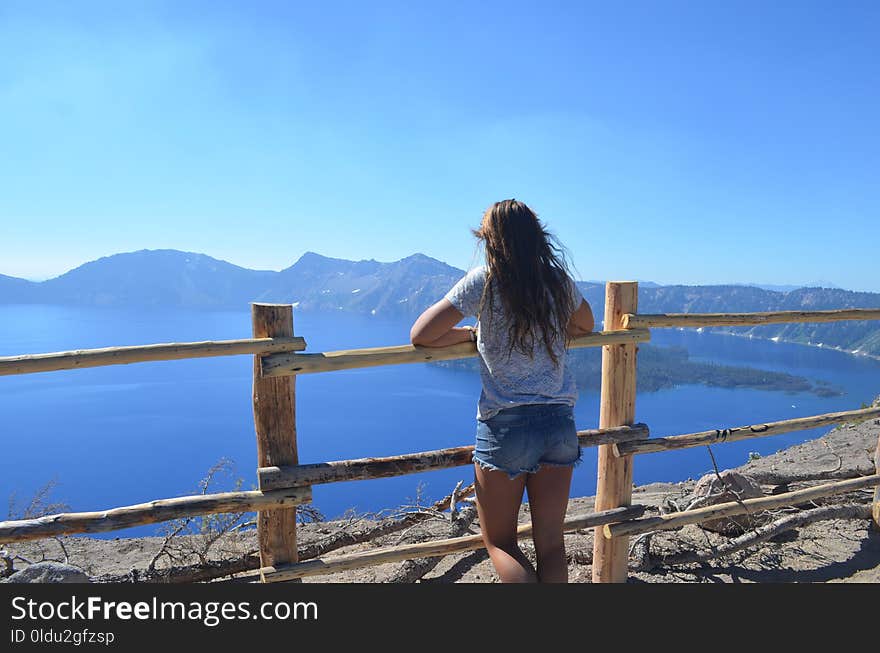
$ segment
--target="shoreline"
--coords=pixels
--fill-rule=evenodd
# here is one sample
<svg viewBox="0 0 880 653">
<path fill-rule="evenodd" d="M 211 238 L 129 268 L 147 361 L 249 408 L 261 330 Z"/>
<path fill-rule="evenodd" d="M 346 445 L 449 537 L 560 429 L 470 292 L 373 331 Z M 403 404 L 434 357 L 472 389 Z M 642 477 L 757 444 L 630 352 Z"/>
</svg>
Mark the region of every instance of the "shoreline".
<svg viewBox="0 0 880 653">
<path fill-rule="evenodd" d="M 704 334 L 729 336 L 752 340 L 760 340 L 766 342 L 770 342 L 797 345 L 813 348 L 834 351 L 858 358 L 865 358 L 880 361 L 880 355 L 876 354 L 871 354 L 857 350 L 849 350 L 836 346 L 808 343 L 775 337 L 770 338 L 727 331 L 705 331 L 706 328 L 723 329 L 728 327 L 701 327 L 697 329 L 692 329 L 695 333 Z M 676 331 L 685 331 L 685 327 L 677 327 Z"/>
</svg>

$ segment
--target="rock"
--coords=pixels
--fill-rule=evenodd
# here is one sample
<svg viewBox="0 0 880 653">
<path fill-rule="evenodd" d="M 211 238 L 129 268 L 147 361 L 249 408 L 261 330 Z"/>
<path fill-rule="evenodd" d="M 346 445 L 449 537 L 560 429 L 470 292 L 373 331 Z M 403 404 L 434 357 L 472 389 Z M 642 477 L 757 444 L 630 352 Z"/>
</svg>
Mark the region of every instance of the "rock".
<svg viewBox="0 0 880 653">
<path fill-rule="evenodd" d="M 84 571 L 74 566 L 56 562 L 41 562 L 29 566 L 9 576 L 6 582 L 11 583 L 88 583 L 90 579 Z"/>
<path fill-rule="evenodd" d="M 756 481 L 744 474 L 730 470 L 726 470 L 720 473 L 721 481 L 715 473 L 708 474 L 700 478 L 693 490 L 693 500 L 688 509 L 694 509 L 744 499 L 757 498 L 765 495 Z M 726 535 L 741 535 L 745 529 L 749 529 L 757 525 L 757 521 L 753 515 L 744 514 L 708 521 L 699 525 L 702 528 Z"/>
</svg>

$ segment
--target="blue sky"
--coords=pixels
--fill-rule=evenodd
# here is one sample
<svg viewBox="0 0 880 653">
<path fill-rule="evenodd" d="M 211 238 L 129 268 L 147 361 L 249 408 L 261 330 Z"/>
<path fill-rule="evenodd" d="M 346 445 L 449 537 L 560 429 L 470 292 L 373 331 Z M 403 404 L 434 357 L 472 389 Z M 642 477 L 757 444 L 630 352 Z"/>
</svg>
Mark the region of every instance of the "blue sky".
<svg viewBox="0 0 880 653">
<path fill-rule="evenodd" d="M 308 250 L 343 258 L 394 260 L 419 251 L 464 268 L 475 262 L 471 229 L 491 202 L 513 196 L 530 204 L 567 246 L 582 279 L 649 279 L 664 283 L 764 282 L 789 285 L 825 279 L 850 289 L 880 291 L 876 228 L 880 205 L 880 2 L 481 2 L 54 2 L 2 0 L 0 9 L 0 274 L 44 279 L 106 254 L 145 248 L 172 248 L 202 252 L 248 267 L 280 270 Z"/>
</svg>

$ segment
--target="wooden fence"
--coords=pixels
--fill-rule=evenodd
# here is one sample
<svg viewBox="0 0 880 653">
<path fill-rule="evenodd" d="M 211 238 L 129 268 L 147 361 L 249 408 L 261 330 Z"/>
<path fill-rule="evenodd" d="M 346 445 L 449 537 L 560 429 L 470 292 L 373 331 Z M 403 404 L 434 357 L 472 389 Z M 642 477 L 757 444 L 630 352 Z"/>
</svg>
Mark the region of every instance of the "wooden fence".
<svg viewBox="0 0 880 653">
<path fill-rule="evenodd" d="M 253 303 L 252 312 L 253 338 L 237 340 L 119 347 L 0 358 L 0 375 L 22 374 L 89 367 L 186 358 L 248 354 L 254 355 L 253 406 L 257 445 L 259 490 L 171 498 L 97 512 L 65 513 L 30 519 L 0 522 L 0 544 L 68 534 L 102 532 L 185 517 L 228 512 L 256 511 L 262 581 L 275 582 L 410 559 L 441 556 L 483 547 L 481 536 L 468 536 L 327 557 L 299 562 L 297 551 L 296 506 L 312 501 L 311 488 L 316 484 L 389 477 L 472 464 L 473 445 L 384 457 L 299 464 L 298 460 L 295 401 L 296 375 L 385 365 L 457 359 L 477 356 L 476 346 L 470 342 L 437 349 L 410 345 L 306 354 L 306 340 L 294 335 L 292 305 Z M 628 537 L 634 535 L 807 501 L 870 487 L 876 488 L 872 505 L 873 521 L 880 527 L 880 441 L 877 449 L 876 474 L 765 497 L 738 501 L 668 515 L 644 517 L 645 506 L 631 505 L 634 455 L 776 435 L 793 431 L 880 418 L 880 407 L 869 408 L 686 434 L 652 438 L 647 425 L 635 423 L 637 344 L 650 340 L 650 328 L 719 326 L 851 320 L 880 320 L 880 310 L 859 309 L 801 312 L 642 315 L 637 312 L 638 285 L 634 282 L 609 282 L 606 287 L 605 326 L 608 330 L 576 338 L 570 347 L 603 347 L 599 428 L 577 431 L 582 447 L 598 446 L 597 492 L 594 512 L 566 520 L 565 530 L 596 528 L 593 562 L 593 582 L 625 582 L 627 575 Z M 520 536 L 529 536 L 531 527 L 521 526 Z"/>
</svg>

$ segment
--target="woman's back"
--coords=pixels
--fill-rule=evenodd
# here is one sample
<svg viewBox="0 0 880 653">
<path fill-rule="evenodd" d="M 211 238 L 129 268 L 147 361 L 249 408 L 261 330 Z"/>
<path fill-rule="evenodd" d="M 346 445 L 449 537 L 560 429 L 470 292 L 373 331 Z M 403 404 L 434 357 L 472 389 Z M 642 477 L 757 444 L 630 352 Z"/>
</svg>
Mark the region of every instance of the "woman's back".
<svg viewBox="0 0 880 653">
<path fill-rule="evenodd" d="M 564 339 L 564 325 L 559 331 L 560 336 L 550 340 L 551 356 L 544 344 L 544 333 L 540 327 L 533 327 L 533 346 L 528 354 L 511 344 L 510 329 L 511 318 L 505 310 L 494 282 L 487 291 L 494 295 L 479 312 L 488 272 L 487 265 L 470 270 L 444 297 L 464 315 L 479 317 L 477 344 L 483 388 L 478 405 L 477 419 L 488 419 L 503 409 L 521 405 L 555 403 L 573 406 L 577 399 L 577 390 L 573 376 L 566 362 L 566 351 Z M 582 297 L 574 282 L 568 279 L 573 306 L 580 306 Z M 549 293 L 546 301 L 553 302 Z"/>
</svg>

